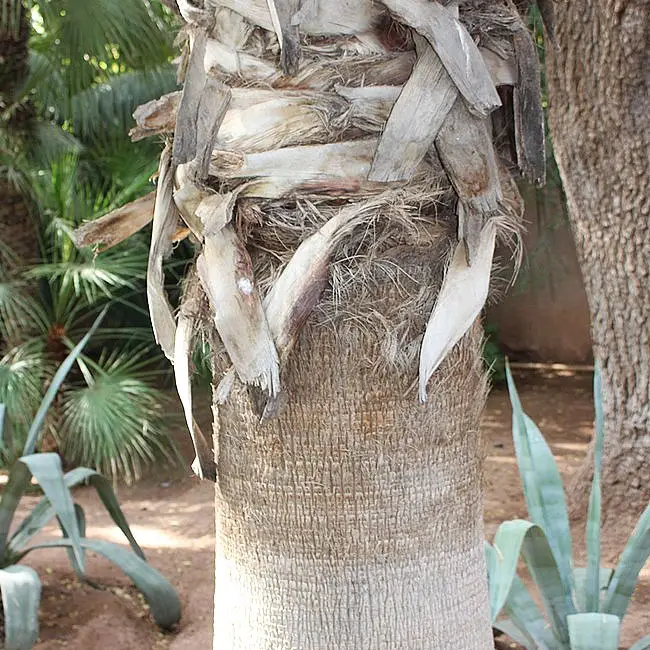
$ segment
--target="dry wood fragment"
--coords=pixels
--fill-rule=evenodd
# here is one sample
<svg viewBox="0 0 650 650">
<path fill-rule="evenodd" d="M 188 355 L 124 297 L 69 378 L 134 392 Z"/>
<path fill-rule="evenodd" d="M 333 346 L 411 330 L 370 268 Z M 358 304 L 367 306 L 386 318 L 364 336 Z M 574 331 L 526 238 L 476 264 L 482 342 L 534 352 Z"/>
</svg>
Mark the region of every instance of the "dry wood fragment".
<svg viewBox="0 0 650 650">
<path fill-rule="evenodd" d="M 216 137 L 228 107 L 231 97 L 231 91 L 227 86 L 215 80 L 209 79 L 205 84 L 200 100 L 197 113 L 196 129 L 196 147 L 194 160 L 195 172 L 198 179 L 205 180 L 208 175 L 211 155 L 216 141 Z"/>
<path fill-rule="evenodd" d="M 481 232 L 479 245 L 473 265 L 468 266 L 463 243 L 459 242 L 456 246 L 425 331 L 420 354 L 419 385 L 420 401 L 427 402 L 427 386 L 429 379 L 452 349 L 471 327 L 478 317 L 487 299 L 495 243 L 496 227 L 492 222 L 488 222 Z"/>
<path fill-rule="evenodd" d="M 155 201 L 155 190 L 147 195 L 133 201 L 99 218 L 84 224 L 75 230 L 73 234 L 75 246 L 79 247 L 90 246 L 97 246 L 101 252 L 112 247 L 127 239 L 152 221 Z"/>
<path fill-rule="evenodd" d="M 272 64 L 246 52 L 241 52 L 215 39 L 209 39 L 206 46 L 206 53 L 204 63 L 204 67 L 207 73 L 220 72 L 225 72 L 229 74 L 244 76 L 261 82 L 269 79 L 277 75 L 277 70 Z"/>
<path fill-rule="evenodd" d="M 301 331 L 319 300 L 329 278 L 329 265 L 332 254 L 339 242 L 351 233 L 357 226 L 375 215 L 377 211 L 390 198 L 390 193 L 386 192 L 366 201 L 348 206 L 343 208 L 316 232 L 301 243 L 264 300 L 264 307 L 268 323 L 282 364 L 284 364 L 294 346 Z M 262 410 L 264 420 L 276 414 L 278 401 L 270 398 Z"/>
<path fill-rule="evenodd" d="M 493 110 L 501 105 L 501 102 L 486 65 L 476 45 L 465 28 L 452 12 L 436 1 L 422 0 L 382 0 L 391 12 L 403 22 L 413 28 L 429 41 L 471 110 L 479 115 L 486 116 Z"/>
<path fill-rule="evenodd" d="M 459 236 L 466 245 L 468 262 L 473 263 L 480 234 L 487 218 L 499 212 L 502 196 L 497 159 L 486 119 L 471 114 L 464 103 L 459 98 L 450 111 L 436 139 L 435 145 L 444 168 L 459 198 L 458 216 L 459 220 Z"/>
<path fill-rule="evenodd" d="M 248 152 L 256 152 L 299 144 L 326 142 L 333 130 L 344 129 L 348 121 L 349 104 L 337 94 L 312 91 L 253 89 L 233 89 L 230 103 L 217 134 L 216 143 L 217 148 L 236 149 Z M 131 138 L 135 141 L 153 134 L 173 132 L 180 93 L 173 93 L 140 106 L 134 114 L 137 126 L 131 130 Z"/>
<path fill-rule="evenodd" d="M 373 0 L 360 0 L 353 2 L 346 0 L 320 0 L 316 2 L 310 1 L 308 6 L 299 16 L 301 31 L 306 34 L 319 35 L 333 35 L 356 34 L 368 31 L 376 22 L 381 13 L 381 9 L 378 3 Z M 273 23 L 266 0 L 219 0 L 218 4 L 229 8 L 244 16 L 252 23 L 260 26 L 269 31 L 275 31 Z M 303 7 L 308 3 L 303 2 Z"/>
<path fill-rule="evenodd" d="M 514 51 L 510 57 L 506 58 L 488 48 L 478 47 L 483 57 L 490 72 L 493 82 L 495 86 L 501 86 L 506 85 L 513 86 L 517 83 L 518 75 L 517 63 L 514 57 Z"/>
<path fill-rule="evenodd" d="M 172 245 L 171 241 L 177 227 L 177 214 L 172 195 L 173 185 L 173 177 L 171 169 L 171 152 L 168 145 L 163 152 L 161 158 L 154 210 L 152 234 L 147 271 L 147 294 L 151 321 L 156 341 L 161 347 L 165 355 L 173 362 L 175 333 L 176 327 L 170 304 L 164 286 L 163 260 L 171 251 Z"/>
<path fill-rule="evenodd" d="M 366 181 L 377 142 L 376 138 L 370 138 L 331 144 L 292 147 L 251 154 L 243 154 L 226 151 L 214 151 L 210 173 L 224 179 L 248 178 L 252 179 L 241 195 L 249 197 L 277 198 L 289 196 L 299 191 L 305 195 L 328 195 L 364 196 L 370 193 L 375 194 L 383 189 L 383 184 Z"/>
<path fill-rule="evenodd" d="M 173 166 L 186 163 L 194 159 L 196 154 L 197 138 L 196 128 L 199 108 L 206 80 L 204 65 L 207 37 L 205 30 L 199 29 L 194 32 L 192 47 L 180 102 L 176 119 L 172 156 Z"/>
<path fill-rule="evenodd" d="M 191 317 L 184 313 L 181 309 L 176 330 L 174 353 L 174 372 L 176 388 L 183 408 L 187 426 L 191 437 L 195 453 L 195 460 L 192 464 L 192 468 L 199 478 L 216 481 L 216 468 L 213 453 L 204 436 L 193 417 L 192 394 L 190 372 L 190 365 L 191 343 L 194 325 Z"/>
<path fill-rule="evenodd" d="M 202 250 L 197 259 L 197 270 L 202 285 L 209 299 L 216 329 L 241 381 L 246 384 L 257 386 L 272 396 L 278 393 L 280 386 L 278 356 L 254 280 L 250 258 L 243 244 L 231 226 L 227 226 L 212 235 L 205 237 Z"/>
<path fill-rule="evenodd" d="M 298 23 L 294 22 L 294 17 L 298 12 L 300 4 L 299 0 L 267 0 L 267 4 L 271 17 L 271 21 L 281 48 L 280 68 L 284 74 L 294 74 L 298 69 L 300 58 L 300 39 Z"/>
<path fill-rule="evenodd" d="M 444 120 L 455 101 L 458 94 L 456 87 L 433 49 L 425 39 L 417 37 L 418 58 L 411 74 L 393 108 L 380 138 L 369 175 L 369 180 L 386 182 L 410 179 L 431 146 Z"/>
<path fill-rule="evenodd" d="M 366 86 L 355 88 L 340 86 L 335 87 L 336 92 L 350 102 L 349 115 L 351 125 L 370 133 L 378 133 L 382 131 L 390 113 L 402 90 L 402 86 L 388 85 Z"/>
<path fill-rule="evenodd" d="M 531 182 L 540 185 L 545 182 L 546 164 L 544 114 L 541 99 L 541 72 L 536 46 L 529 31 L 522 24 L 522 28 L 513 35 L 513 41 L 518 71 L 518 77 L 513 94 L 515 130 L 515 139 L 518 165 L 525 178 Z"/>
</svg>

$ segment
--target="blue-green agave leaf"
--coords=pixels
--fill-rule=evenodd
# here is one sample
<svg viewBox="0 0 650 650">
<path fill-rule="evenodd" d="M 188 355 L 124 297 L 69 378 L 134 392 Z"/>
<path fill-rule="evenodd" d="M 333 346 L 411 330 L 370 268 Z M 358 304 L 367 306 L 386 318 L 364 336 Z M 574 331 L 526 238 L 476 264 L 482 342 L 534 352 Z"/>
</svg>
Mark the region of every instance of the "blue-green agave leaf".
<svg viewBox="0 0 650 650">
<path fill-rule="evenodd" d="M 38 640 L 39 632 L 39 621 L 38 616 L 41 591 L 41 584 L 37 574 L 31 567 L 15 565 L 0 570 L 0 586 L 2 597 L 5 636 L 4 645 L 5 650 L 31 650 Z"/>
<path fill-rule="evenodd" d="M 590 612 L 570 615 L 568 621 L 571 646 L 571 650 L 618 650 L 618 646 L 620 627 L 620 619 L 613 615 Z"/>
<path fill-rule="evenodd" d="M 555 635 L 562 642 L 568 642 L 568 633 L 566 617 L 574 612 L 571 596 L 566 591 L 560 575 L 555 557 L 550 547 L 543 529 L 535 524 L 524 520 L 512 520 L 501 524 L 495 536 L 494 547 L 497 557 L 497 564 L 494 579 L 494 586 L 490 588 L 490 596 L 493 618 L 498 615 L 509 594 L 516 575 L 516 567 L 521 552 L 541 597 Z"/>
<path fill-rule="evenodd" d="M 37 481 L 53 508 L 67 537 L 70 539 L 72 550 L 81 573 L 84 573 L 84 555 L 81 543 L 81 536 L 73 502 L 71 494 L 65 483 L 60 457 L 54 453 L 40 453 L 22 457 L 18 460 L 26 466 Z"/>
<path fill-rule="evenodd" d="M 604 433 L 604 418 L 602 404 L 601 376 L 597 365 L 594 377 L 595 430 L 593 445 L 594 451 L 594 471 L 589 501 L 586 529 L 587 570 L 584 586 L 584 609 L 588 612 L 600 612 L 600 592 L 601 529 L 601 474 Z"/>
<path fill-rule="evenodd" d="M 18 504 L 29 484 L 31 478 L 31 474 L 28 468 L 17 460 L 11 468 L 8 481 L 3 491 L 0 501 L 0 563 L 4 564 L 6 560 L 7 542 L 10 527 Z"/>
<path fill-rule="evenodd" d="M 647 635 L 632 645 L 628 650 L 650 650 L 650 635 Z"/>
<path fill-rule="evenodd" d="M 604 598 L 601 611 L 623 618 L 628 608 L 630 599 L 637 583 L 639 574 L 650 556 L 650 503 L 640 518 L 626 546 L 619 559 L 618 565 L 615 569 Z"/>
<path fill-rule="evenodd" d="M 586 591 L 587 571 L 587 567 L 575 567 L 574 572 L 575 598 L 575 604 L 579 611 L 586 611 L 586 601 L 585 597 Z M 606 591 L 613 574 L 613 569 L 605 567 L 601 567 L 599 573 L 599 603 Z"/>
<path fill-rule="evenodd" d="M 71 488 L 87 481 L 95 488 L 107 511 L 116 525 L 120 528 L 129 542 L 134 552 L 143 559 L 146 559 L 144 553 L 134 537 L 110 483 L 106 478 L 91 468 L 76 468 L 65 474 L 64 480 L 67 487 Z M 18 553 L 22 551 L 26 545 L 51 519 L 55 513 L 49 500 L 45 497 L 36 505 L 30 514 L 21 524 L 10 539 L 8 546 L 11 552 Z"/>
<path fill-rule="evenodd" d="M 504 610 L 511 623 L 527 641 L 523 645 L 529 650 L 569 650 L 568 641 L 562 642 L 557 638 L 544 615 L 533 599 L 528 591 L 519 578 L 515 576 Z M 499 628 L 499 622 L 494 626 Z M 506 628 L 505 632 L 509 633 Z"/>
<path fill-rule="evenodd" d="M 559 572 L 566 592 L 571 594 L 573 590 L 572 557 L 572 544 L 565 495 L 560 475 L 552 453 L 542 434 L 532 419 L 527 416 L 523 410 L 509 366 L 506 365 L 506 374 L 513 411 L 513 437 L 527 508 L 532 521 L 543 529 L 556 559 Z"/>
<path fill-rule="evenodd" d="M 116 544 L 102 540 L 90 539 L 82 539 L 81 544 L 84 549 L 92 551 L 103 556 L 118 566 L 134 583 L 141 592 L 149 606 L 155 621 L 162 629 L 170 629 L 180 620 L 181 610 L 180 600 L 174 588 L 166 578 L 145 561 L 127 549 Z M 46 542 L 29 547 L 22 553 L 21 558 L 33 551 L 44 548 L 73 547 L 70 540 L 65 539 Z"/>
</svg>

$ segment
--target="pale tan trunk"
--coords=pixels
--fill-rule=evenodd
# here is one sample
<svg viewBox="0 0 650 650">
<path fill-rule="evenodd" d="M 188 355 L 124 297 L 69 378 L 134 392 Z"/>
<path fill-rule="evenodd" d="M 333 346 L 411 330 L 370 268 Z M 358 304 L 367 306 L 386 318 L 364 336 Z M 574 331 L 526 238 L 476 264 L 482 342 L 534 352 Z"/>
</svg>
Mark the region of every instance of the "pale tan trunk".
<svg viewBox="0 0 650 650">
<path fill-rule="evenodd" d="M 429 404 L 417 405 L 412 378 L 393 371 L 372 372 L 367 363 L 379 351 L 359 348 L 326 329 L 311 326 L 304 333 L 286 371 L 287 404 L 278 419 L 260 425 L 243 390 L 226 405 L 215 409 L 218 482 L 216 494 L 216 543 L 215 650 L 486 650 L 492 647 L 483 552 L 481 446 L 478 424 L 485 388 L 479 353 L 478 329 L 464 340 L 430 392 Z"/>
<path fill-rule="evenodd" d="M 556 154 L 566 190 L 572 224 L 590 306 L 595 354 L 602 367 L 605 415 L 607 423 L 604 492 L 612 512 L 619 505 L 643 507 L 650 497 L 650 354 L 650 108 L 648 74 L 650 67 L 650 4 L 649 0 L 556 2 L 558 51 L 551 51 L 549 80 L 551 101 L 550 120 Z M 582 482 L 584 488 L 590 471 L 585 471 Z"/>
</svg>

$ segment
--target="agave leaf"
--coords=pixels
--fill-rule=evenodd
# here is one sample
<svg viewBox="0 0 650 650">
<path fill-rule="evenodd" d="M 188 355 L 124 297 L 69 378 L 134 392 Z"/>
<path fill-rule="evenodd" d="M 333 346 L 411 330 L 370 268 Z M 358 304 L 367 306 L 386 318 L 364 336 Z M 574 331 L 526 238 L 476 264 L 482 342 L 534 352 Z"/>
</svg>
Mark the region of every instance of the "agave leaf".
<svg viewBox="0 0 650 650">
<path fill-rule="evenodd" d="M 84 555 L 81 545 L 81 536 L 70 491 L 65 482 L 60 457 L 54 453 L 40 453 L 22 457 L 18 460 L 27 467 L 36 480 L 51 504 L 60 522 L 61 526 L 70 540 L 75 558 L 81 572 L 84 573 Z"/>
<path fill-rule="evenodd" d="M 597 366 L 594 376 L 595 431 L 594 440 L 594 470 L 589 502 L 586 529 L 587 570 L 584 588 L 584 603 L 586 612 L 600 612 L 600 599 L 601 595 L 600 584 L 600 567 L 601 551 L 600 547 L 601 509 L 601 473 L 604 438 L 604 417 L 602 403 L 602 395 L 601 376 Z"/>
<path fill-rule="evenodd" d="M 38 612 L 40 603 L 41 585 L 38 575 L 31 567 L 14 565 L 0 570 L 0 588 L 2 592 L 2 598 L 5 640 L 3 647 L 7 650 L 31 650 L 38 640 L 39 632 Z"/>
<path fill-rule="evenodd" d="M 628 650 L 650 650 L 650 635 L 647 635 L 632 645 Z"/>
<path fill-rule="evenodd" d="M 47 413 L 66 376 L 81 353 L 83 349 L 102 321 L 109 307 L 107 305 L 101 312 L 85 335 L 69 354 L 57 370 L 36 414 L 28 432 L 27 439 L 23 451 L 23 456 L 28 456 L 33 454 L 37 443 L 41 428 Z"/>
<path fill-rule="evenodd" d="M 124 534 L 136 554 L 143 559 L 146 559 L 144 554 L 133 535 L 110 483 L 106 478 L 94 470 L 87 468 L 76 468 L 65 474 L 64 480 L 65 484 L 68 489 L 87 481 L 95 488 L 104 506 L 114 522 Z M 25 519 L 11 537 L 8 547 L 11 552 L 18 553 L 22 551 L 26 545 L 50 520 L 56 514 L 48 498 L 44 497 L 33 509 L 29 516 Z"/>
<path fill-rule="evenodd" d="M 542 528 L 546 534 L 549 544 L 554 553 L 566 593 L 570 594 L 573 590 L 573 575 L 571 566 L 572 544 L 564 491 L 559 472 L 551 451 L 535 423 L 524 413 L 508 363 L 506 366 L 506 374 L 513 413 L 513 436 L 518 465 L 522 480 L 525 499 L 528 511 L 532 521 Z"/>
<path fill-rule="evenodd" d="M 539 592 L 556 636 L 562 641 L 568 640 L 568 632 L 566 626 L 566 616 L 574 612 L 569 595 L 565 592 L 554 556 L 543 531 L 539 526 L 523 520 L 513 520 L 501 523 L 494 540 L 494 548 L 497 558 L 495 570 L 491 576 L 490 597 L 493 621 L 498 616 L 507 599 L 516 576 L 516 566 L 521 552 Z"/>
<path fill-rule="evenodd" d="M 583 567 L 574 568 L 575 601 L 576 607 L 579 611 L 586 612 L 586 608 L 587 568 Z M 601 567 L 599 573 L 599 603 L 607 588 L 613 574 L 613 569 Z"/>
<path fill-rule="evenodd" d="M 181 612 L 180 601 L 176 592 L 167 579 L 145 561 L 128 550 L 118 545 L 103 540 L 83 539 L 80 544 L 85 549 L 101 555 L 118 566 L 134 583 L 142 593 L 149 606 L 156 622 L 162 629 L 169 629 L 179 621 Z M 45 542 L 29 547 L 22 553 L 21 558 L 35 550 L 46 548 L 66 548 L 73 547 L 73 543 L 68 539 Z"/>
<path fill-rule="evenodd" d="M 84 510 L 79 504 L 75 503 L 74 506 L 75 518 L 76 518 L 81 539 L 85 537 L 86 525 L 86 520 Z M 66 548 L 67 554 L 75 572 L 78 577 L 83 583 L 87 580 L 82 566 L 79 564 L 72 548 Z M 66 538 L 66 532 L 61 520 L 57 515 L 57 518 L 63 537 Z M 85 561 L 85 552 L 82 547 L 82 552 Z"/>
<path fill-rule="evenodd" d="M 637 582 L 639 574 L 650 556 L 650 503 L 640 518 L 620 558 L 608 587 L 602 606 L 601 611 L 618 616 L 622 620 Z"/>
<path fill-rule="evenodd" d="M 568 618 L 568 622 L 571 645 L 571 650 L 618 650 L 618 646 L 620 627 L 620 619 L 616 616 L 608 614 L 592 613 L 571 614 Z"/>
<path fill-rule="evenodd" d="M 31 475 L 28 468 L 22 463 L 18 461 L 12 467 L 9 474 L 9 479 L 3 490 L 0 502 L 0 562 L 4 563 L 6 553 L 8 533 L 18 504 L 30 482 Z"/>
<path fill-rule="evenodd" d="M 0 403 L 0 450 L 5 449 L 7 445 L 5 441 L 5 427 L 6 407 L 4 403 Z"/>
<path fill-rule="evenodd" d="M 517 643 L 525 647 L 529 650 L 538 650 L 539 646 L 528 636 L 520 631 L 518 627 L 509 619 L 502 619 L 493 623 L 493 627 L 503 633 L 507 635 Z"/>
<path fill-rule="evenodd" d="M 513 626 L 527 640 L 523 644 L 530 650 L 569 650 L 568 640 L 563 642 L 558 639 L 543 614 L 518 576 L 515 576 L 504 608 L 504 612 Z M 493 625 L 501 630 L 499 621 Z M 504 633 L 510 633 L 507 625 Z"/>
</svg>

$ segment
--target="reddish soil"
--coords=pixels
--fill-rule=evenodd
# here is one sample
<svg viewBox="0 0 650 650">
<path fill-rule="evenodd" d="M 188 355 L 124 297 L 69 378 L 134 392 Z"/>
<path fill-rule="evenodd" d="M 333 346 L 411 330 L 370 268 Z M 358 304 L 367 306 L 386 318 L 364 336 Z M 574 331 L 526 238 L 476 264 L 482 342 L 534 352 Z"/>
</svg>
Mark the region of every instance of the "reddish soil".
<svg viewBox="0 0 650 650">
<path fill-rule="evenodd" d="M 119 496 L 126 515 L 150 562 L 175 584 L 182 598 L 183 618 L 177 630 L 169 634 L 161 634 L 156 628 L 139 595 L 122 574 L 105 560 L 94 556 L 88 563 L 91 577 L 105 586 L 101 591 L 76 582 L 64 551 L 49 550 L 35 553 L 27 559 L 42 577 L 41 638 L 36 650 L 86 650 L 95 646 L 112 650 L 143 649 L 194 650 L 211 648 L 213 579 L 213 497 L 211 484 L 201 483 L 184 472 L 162 470 L 132 487 L 120 487 Z M 586 374 L 556 373 L 529 373 L 517 375 L 523 405 L 544 432 L 556 455 L 563 475 L 568 478 L 582 462 L 590 438 L 593 414 L 591 403 L 591 377 Z M 486 470 L 486 526 L 489 538 L 502 520 L 526 515 L 514 456 L 510 430 L 510 410 L 506 392 L 496 388 L 490 396 L 484 418 L 487 453 Z M 626 648 L 650 630 L 650 566 L 646 566 L 623 628 L 622 647 Z M 121 542 L 120 536 L 91 489 L 81 488 L 74 494 L 86 511 L 88 536 Z M 616 524 L 605 529 L 603 563 L 613 565 L 631 529 L 628 516 L 623 516 Z M 18 514 L 24 514 L 36 502 L 36 497 L 27 497 Z M 57 529 L 52 526 L 45 531 L 44 537 L 57 536 Z"/>
</svg>

